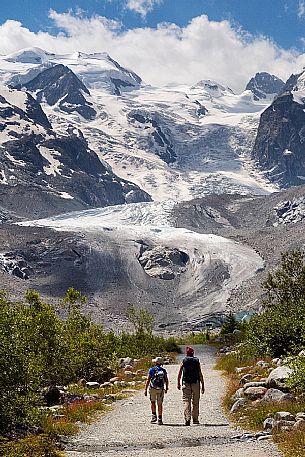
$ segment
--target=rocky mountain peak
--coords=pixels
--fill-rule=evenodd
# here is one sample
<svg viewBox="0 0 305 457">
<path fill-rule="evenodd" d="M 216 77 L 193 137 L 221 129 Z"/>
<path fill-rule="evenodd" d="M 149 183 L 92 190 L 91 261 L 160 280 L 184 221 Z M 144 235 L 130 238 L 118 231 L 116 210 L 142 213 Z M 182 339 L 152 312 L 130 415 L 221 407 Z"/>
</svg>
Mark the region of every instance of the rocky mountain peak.
<svg viewBox="0 0 305 457">
<path fill-rule="evenodd" d="M 39 102 L 45 102 L 51 106 L 53 106 L 58 103 L 60 109 L 68 113 L 76 112 L 86 119 L 94 119 L 96 113 L 91 104 L 86 98 L 85 95 L 91 96 L 87 88 L 73 72 L 71 69 L 62 64 L 58 64 L 47 69 L 38 74 L 35 78 L 28 82 L 24 85 L 26 89 L 36 94 L 36 97 Z"/>
<path fill-rule="evenodd" d="M 266 72 L 260 72 L 255 75 L 248 83 L 245 90 L 250 90 L 253 94 L 255 100 L 266 99 L 269 94 L 274 96 L 281 91 L 285 84 L 281 79 L 274 75 L 270 74 Z"/>
<path fill-rule="evenodd" d="M 228 87 L 226 87 L 213 80 L 201 80 L 192 87 L 192 89 L 196 89 L 200 88 L 207 92 L 212 96 L 214 97 L 218 97 L 224 95 L 224 94 L 229 92 L 229 93 L 233 94 L 233 91 Z"/>
</svg>

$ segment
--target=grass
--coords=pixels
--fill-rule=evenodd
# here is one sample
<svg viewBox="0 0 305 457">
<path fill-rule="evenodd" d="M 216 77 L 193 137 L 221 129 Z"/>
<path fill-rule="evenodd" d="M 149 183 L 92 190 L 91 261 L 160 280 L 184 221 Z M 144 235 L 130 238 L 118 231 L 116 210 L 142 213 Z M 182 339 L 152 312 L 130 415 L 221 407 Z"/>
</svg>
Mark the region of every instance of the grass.
<svg viewBox="0 0 305 457">
<path fill-rule="evenodd" d="M 64 457 L 63 453 L 55 449 L 54 445 L 52 441 L 48 436 L 44 435 L 30 435 L 23 439 L 16 441 L 6 441 L 4 440 L 0 441 L 0 453 L 1 457 Z"/>
<path fill-rule="evenodd" d="M 278 445 L 279 448 L 283 453 L 285 457 L 305 457 L 305 428 L 304 430 L 292 431 L 282 433 L 274 436 L 274 440 Z"/>
</svg>

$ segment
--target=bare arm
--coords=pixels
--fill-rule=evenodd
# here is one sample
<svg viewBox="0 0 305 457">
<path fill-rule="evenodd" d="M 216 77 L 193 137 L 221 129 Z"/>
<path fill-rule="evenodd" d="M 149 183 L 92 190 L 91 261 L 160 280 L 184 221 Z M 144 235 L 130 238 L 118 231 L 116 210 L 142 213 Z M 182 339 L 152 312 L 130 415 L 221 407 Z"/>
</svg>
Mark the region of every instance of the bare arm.
<svg viewBox="0 0 305 457">
<path fill-rule="evenodd" d="M 178 390 L 182 389 L 181 388 L 181 379 L 183 367 L 183 363 L 181 363 L 178 374 L 177 385 Z"/>
<path fill-rule="evenodd" d="M 166 394 L 169 388 L 169 385 L 168 376 L 166 373 L 165 382 L 165 392 Z"/>
<path fill-rule="evenodd" d="M 201 390 L 203 394 L 205 390 L 204 381 L 204 380 L 200 364 L 199 365 L 199 377 L 201 384 Z"/>
<path fill-rule="evenodd" d="M 149 386 L 150 380 L 151 378 L 149 374 L 148 375 L 145 386 L 144 395 L 147 396 L 147 391 Z"/>
</svg>

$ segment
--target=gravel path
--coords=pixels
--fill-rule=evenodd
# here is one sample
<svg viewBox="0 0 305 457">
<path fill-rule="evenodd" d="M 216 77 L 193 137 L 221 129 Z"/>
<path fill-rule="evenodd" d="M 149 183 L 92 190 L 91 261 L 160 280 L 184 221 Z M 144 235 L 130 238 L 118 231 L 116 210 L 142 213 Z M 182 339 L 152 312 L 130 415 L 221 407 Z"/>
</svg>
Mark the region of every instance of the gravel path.
<svg viewBox="0 0 305 457">
<path fill-rule="evenodd" d="M 102 417 L 95 424 L 84 427 L 79 435 L 69 441 L 66 447 L 67 457 L 144 457 L 163 456 L 169 457 L 196 456 L 223 457 L 280 457 L 280 454 L 270 440 L 259 440 L 247 437 L 242 430 L 230 425 L 223 414 L 220 402 L 224 389 L 225 380 L 213 367 L 215 361 L 213 348 L 205 347 L 201 349 L 197 348 L 196 354 L 200 357 L 205 378 L 206 392 L 201 399 L 200 425 L 184 426 L 182 401 L 181 394 L 176 387 L 176 380 L 178 369 L 178 364 L 167 367 L 170 380 L 169 391 L 165 399 L 164 410 L 164 426 L 150 424 L 150 418 L 149 399 L 145 398 L 142 391 L 127 399 L 117 403 L 113 411 Z"/>
</svg>

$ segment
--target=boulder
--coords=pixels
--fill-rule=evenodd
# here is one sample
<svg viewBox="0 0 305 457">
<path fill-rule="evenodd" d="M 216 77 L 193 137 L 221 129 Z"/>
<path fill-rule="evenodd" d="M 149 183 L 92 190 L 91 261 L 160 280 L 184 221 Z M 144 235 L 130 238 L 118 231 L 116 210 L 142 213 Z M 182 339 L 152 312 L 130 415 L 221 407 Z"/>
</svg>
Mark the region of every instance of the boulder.
<svg viewBox="0 0 305 457">
<path fill-rule="evenodd" d="M 120 368 L 124 368 L 128 365 L 133 365 L 133 359 L 129 357 L 124 357 L 126 358 L 121 358 L 119 362 L 120 364 Z"/>
<path fill-rule="evenodd" d="M 244 397 L 244 389 L 242 388 L 240 388 L 232 395 L 231 400 L 234 401 L 235 401 L 243 397 Z"/>
<path fill-rule="evenodd" d="M 269 418 L 266 418 L 263 424 L 263 429 L 266 430 L 272 430 L 273 427 L 275 422 L 273 418 L 271 417 L 267 417 Z"/>
<path fill-rule="evenodd" d="M 257 366 L 261 368 L 268 368 L 270 366 L 269 363 L 268 363 L 263 360 L 259 361 L 256 363 L 256 367 Z"/>
<path fill-rule="evenodd" d="M 127 370 L 126 372 L 125 370 L 125 376 L 129 377 L 130 378 L 135 376 L 135 373 L 131 371 Z"/>
<path fill-rule="evenodd" d="M 244 389 L 244 395 L 252 400 L 255 400 L 260 399 L 266 394 L 267 390 L 267 388 L 265 387 L 247 387 L 249 388 Z"/>
<path fill-rule="evenodd" d="M 299 419 L 298 419 L 293 426 L 294 429 L 304 431 L 305 433 L 305 419 L 301 419 L 303 418 Z"/>
<path fill-rule="evenodd" d="M 273 431 L 278 432 L 283 432 L 288 431 L 292 429 L 295 423 L 295 421 L 281 420 L 274 423 Z"/>
<path fill-rule="evenodd" d="M 42 394 L 44 400 L 47 406 L 50 406 L 58 404 L 60 402 L 61 396 L 60 390 L 55 386 L 50 386 L 43 389 Z"/>
<path fill-rule="evenodd" d="M 113 383 L 120 380 L 120 378 L 116 376 L 116 377 L 111 378 L 109 381 L 111 383 Z"/>
<path fill-rule="evenodd" d="M 292 371 L 289 367 L 285 366 L 279 366 L 271 371 L 267 379 L 267 383 L 269 387 L 279 389 L 283 388 L 286 389 L 285 381 L 287 380 L 292 372 Z"/>
<path fill-rule="evenodd" d="M 247 400 L 244 398 L 239 398 L 239 399 L 235 401 L 235 402 L 232 406 L 230 412 L 233 413 L 237 412 L 240 409 L 247 403 Z"/>
<path fill-rule="evenodd" d="M 89 388 L 96 389 L 100 388 L 100 384 L 97 382 L 86 382 L 86 387 Z"/>
<path fill-rule="evenodd" d="M 77 382 L 77 385 L 81 387 L 85 387 L 86 385 L 86 381 L 87 383 L 86 379 L 82 378 L 81 380 L 80 378 Z"/>
<path fill-rule="evenodd" d="M 282 392 L 282 391 L 278 389 L 271 388 L 269 389 L 268 389 L 264 396 L 263 395 L 262 401 L 267 402 L 276 402 L 291 401 L 295 399 L 292 394 Z"/>
<path fill-rule="evenodd" d="M 256 381 L 252 381 L 254 382 L 249 382 L 245 384 L 244 384 L 243 388 L 244 390 L 250 387 L 262 387 L 267 388 L 266 382 Z"/>
<path fill-rule="evenodd" d="M 127 365 L 124 367 L 124 371 L 132 371 L 133 367 L 132 365 Z"/>
<path fill-rule="evenodd" d="M 275 422 L 282 421 L 291 421 L 295 422 L 295 416 L 289 412 L 285 411 L 280 411 L 276 413 L 275 412 L 274 418 Z"/>
<path fill-rule="evenodd" d="M 251 381 L 251 380 L 253 377 L 253 375 L 248 373 L 249 374 L 245 374 L 240 380 L 239 383 L 240 385 L 244 385 L 250 381 Z"/>
<path fill-rule="evenodd" d="M 296 414 L 296 420 L 303 419 L 305 419 L 305 412 L 300 412 Z"/>
</svg>

